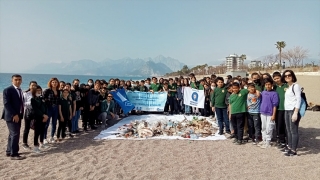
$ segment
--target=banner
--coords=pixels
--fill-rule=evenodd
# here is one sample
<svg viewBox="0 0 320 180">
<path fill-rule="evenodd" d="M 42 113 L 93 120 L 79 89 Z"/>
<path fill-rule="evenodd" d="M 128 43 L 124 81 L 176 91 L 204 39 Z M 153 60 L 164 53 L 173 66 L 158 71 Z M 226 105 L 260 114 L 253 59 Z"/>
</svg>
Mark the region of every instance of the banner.
<svg viewBox="0 0 320 180">
<path fill-rule="evenodd" d="M 167 100 L 167 93 L 165 92 L 157 92 L 153 93 L 149 92 L 128 91 L 127 94 L 128 100 L 135 106 L 135 110 L 144 111 L 151 111 L 162 112 L 164 111 L 164 107 Z"/>
<path fill-rule="evenodd" d="M 204 104 L 205 100 L 204 92 L 203 90 L 193 89 L 189 87 L 185 87 L 184 90 L 184 104 L 187 105 L 194 107 L 203 108 L 204 108 Z"/>
<path fill-rule="evenodd" d="M 124 89 L 118 89 L 115 91 L 110 91 L 110 92 L 113 96 L 114 100 L 119 104 L 122 109 L 124 113 L 125 114 L 126 114 L 130 111 L 134 109 L 134 105 L 128 101 L 128 99 L 126 95 L 126 93 Z"/>
</svg>

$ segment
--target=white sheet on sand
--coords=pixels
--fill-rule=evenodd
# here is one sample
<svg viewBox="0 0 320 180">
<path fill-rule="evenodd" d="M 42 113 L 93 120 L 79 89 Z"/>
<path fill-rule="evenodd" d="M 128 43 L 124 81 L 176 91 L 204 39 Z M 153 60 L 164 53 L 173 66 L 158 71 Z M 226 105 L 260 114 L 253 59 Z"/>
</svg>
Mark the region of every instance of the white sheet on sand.
<svg viewBox="0 0 320 180">
<path fill-rule="evenodd" d="M 157 115 L 153 114 L 151 115 L 145 115 L 137 116 L 133 115 L 123 119 L 118 123 L 113 126 L 108 128 L 108 129 L 102 131 L 99 135 L 94 138 L 96 140 L 103 140 L 101 139 L 110 140 L 117 140 L 122 139 L 135 140 L 156 139 L 171 139 L 192 140 L 224 140 L 227 138 L 223 135 L 219 135 L 217 131 L 214 136 L 209 136 L 204 138 L 200 137 L 197 139 L 193 139 L 185 138 L 178 136 L 159 136 L 148 138 L 133 138 L 117 137 L 118 132 L 117 129 L 122 126 L 126 124 L 128 124 L 132 121 L 139 120 L 145 120 L 149 123 L 153 123 L 159 121 L 166 120 L 177 121 L 175 122 L 183 121 L 185 117 L 189 120 L 193 120 L 193 116 L 173 115 L 174 116 Z M 215 122 L 213 122 L 208 119 L 207 120 L 216 126 Z M 198 117 L 199 119 L 204 117 Z"/>
</svg>

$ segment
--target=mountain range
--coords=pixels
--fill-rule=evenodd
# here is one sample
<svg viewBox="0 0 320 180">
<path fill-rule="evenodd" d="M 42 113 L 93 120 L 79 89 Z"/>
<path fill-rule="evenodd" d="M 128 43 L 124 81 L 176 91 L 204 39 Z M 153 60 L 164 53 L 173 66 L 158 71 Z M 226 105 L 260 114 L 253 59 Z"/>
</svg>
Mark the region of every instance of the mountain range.
<svg viewBox="0 0 320 180">
<path fill-rule="evenodd" d="M 115 60 L 109 59 L 99 62 L 92 60 L 86 59 L 73 61 L 64 63 L 64 62 L 45 63 L 37 65 L 37 66 L 27 71 L 33 73 L 36 69 L 37 73 L 46 74 L 85 75 L 113 76 L 159 76 L 168 73 L 176 71 L 181 70 L 184 64 L 175 59 L 169 57 L 165 57 L 160 55 L 154 58 L 150 58 L 140 59 L 141 58 L 134 59 L 130 58 L 126 58 Z"/>
</svg>

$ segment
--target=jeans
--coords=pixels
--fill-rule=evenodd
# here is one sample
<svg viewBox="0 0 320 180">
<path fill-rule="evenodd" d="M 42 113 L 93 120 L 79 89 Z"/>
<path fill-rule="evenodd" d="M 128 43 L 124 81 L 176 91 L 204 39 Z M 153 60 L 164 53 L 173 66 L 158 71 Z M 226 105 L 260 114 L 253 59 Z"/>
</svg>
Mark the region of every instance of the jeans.
<svg viewBox="0 0 320 180">
<path fill-rule="evenodd" d="M 170 114 L 174 114 L 174 112 L 178 112 L 178 106 L 176 98 L 172 96 L 171 96 L 168 98 L 169 102 L 170 110 Z"/>
<path fill-rule="evenodd" d="M 248 122 L 249 134 L 250 138 L 255 139 L 259 139 L 261 136 L 261 122 L 260 113 L 248 113 Z"/>
<path fill-rule="evenodd" d="M 47 134 L 48 128 L 50 124 L 50 119 L 52 120 L 51 127 L 52 125 L 51 133 L 51 137 L 53 138 L 55 134 L 56 129 L 57 121 L 59 114 L 58 105 L 57 105 L 53 107 L 49 107 L 48 110 L 48 119 L 45 127 L 44 134 L 44 139 L 47 139 Z"/>
<path fill-rule="evenodd" d="M 283 110 L 277 110 L 276 121 L 276 127 L 278 139 L 279 142 L 285 144 L 286 131 L 285 116 L 285 111 Z"/>
<path fill-rule="evenodd" d="M 81 113 L 81 110 L 77 110 L 75 113 L 75 115 L 72 119 L 72 132 L 74 132 L 78 130 L 78 124 Z"/>
<path fill-rule="evenodd" d="M 219 132 L 222 133 L 225 125 L 226 128 L 226 132 L 230 132 L 230 128 L 228 116 L 227 112 L 227 108 L 215 108 L 215 109 L 217 116 L 218 123 L 219 127 Z"/>
<path fill-rule="evenodd" d="M 244 140 L 243 139 L 244 124 L 245 118 L 245 113 L 238 113 L 236 114 L 231 114 L 231 120 L 233 125 L 235 138 L 240 141 Z"/>
<path fill-rule="evenodd" d="M 293 122 L 292 121 L 292 116 L 294 112 L 293 110 L 286 110 L 285 113 L 285 121 L 287 132 L 287 140 L 288 146 L 291 150 L 296 151 L 298 145 L 299 139 L 299 134 L 298 130 L 299 124 L 301 117 L 300 113 L 298 113 L 298 117 L 297 121 Z"/>
<path fill-rule="evenodd" d="M 190 106 L 189 105 L 185 105 L 185 112 L 186 114 L 190 114 L 191 113 L 190 110 Z"/>
<path fill-rule="evenodd" d="M 273 131 L 275 127 L 275 121 L 273 121 L 271 120 L 271 116 L 267 115 L 261 114 L 261 121 L 262 127 L 261 125 L 262 139 L 263 141 L 270 142 L 272 138 L 273 134 Z"/>
</svg>

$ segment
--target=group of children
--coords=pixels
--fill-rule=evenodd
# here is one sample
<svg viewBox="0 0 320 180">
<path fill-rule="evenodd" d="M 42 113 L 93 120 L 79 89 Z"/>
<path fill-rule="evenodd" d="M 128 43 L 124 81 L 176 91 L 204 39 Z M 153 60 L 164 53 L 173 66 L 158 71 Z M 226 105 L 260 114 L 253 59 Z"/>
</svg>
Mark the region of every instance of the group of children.
<svg viewBox="0 0 320 180">
<path fill-rule="evenodd" d="M 48 88 L 43 93 L 40 86 L 36 86 L 33 91 L 33 101 L 37 100 L 32 107 L 43 125 L 37 131 L 40 137 L 40 145 L 45 148 L 45 144 L 60 141 L 67 137 L 72 137 L 79 132 L 78 122 L 81 114 L 83 130 L 96 129 L 98 124 L 104 127 L 113 125 L 119 120 L 119 116 L 128 116 L 128 114 L 123 114 L 120 106 L 113 99 L 111 91 L 118 89 L 124 89 L 128 91 L 157 92 L 167 92 L 168 96 L 164 109 L 164 115 L 175 114 L 198 115 L 216 117 L 221 135 L 225 132 L 230 134 L 230 138 L 234 138 L 234 143 L 238 145 L 243 143 L 243 137 L 249 136 L 244 140 L 251 139 L 255 145 L 259 145 L 263 148 L 270 148 L 273 137 L 273 131 L 276 127 L 278 147 L 283 148 L 286 146 L 286 129 L 284 121 L 284 95 L 288 85 L 284 83 L 282 76 L 279 72 L 275 72 L 272 76 L 266 73 L 262 75 L 258 73 L 252 73 L 251 79 L 245 78 L 228 76 L 227 79 L 213 75 L 197 81 L 195 76 L 192 72 L 187 78 L 179 77 L 166 79 L 153 77 L 138 82 L 115 79 L 110 79 L 108 82 L 104 80 L 95 80 L 89 79 L 87 84 L 80 84 L 80 80 L 76 79 L 72 83 L 59 82 L 57 78 L 52 78 L 48 83 Z M 185 87 L 189 87 L 205 91 L 205 102 L 203 110 L 183 104 L 183 92 Z M 51 119 L 51 138 L 47 140 L 47 132 L 50 122 Z M 57 121 L 59 122 L 56 139 L 55 136 Z M 25 141 L 23 147 L 30 148 Z M 141 114 L 141 111 L 131 112 Z M 40 118 L 46 116 L 46 118 Z"/>
<path fill-rule="evenodd" d="M 300 108 L 300 90 L 298 89 L 299 95 L 289 92 L 285 95 L 287 90 L 294 91 L 293 88 L 295 83 L 292 71 L 290 75 L 282 75 L 278 72 L 274 72 L 272 76 L 268 74 L 264 74 L 260 80 L 260 74 L 254 72 L 251 76 L 251 80 L 247 81 L 245 79 L 229 78 L 228 84 L 224 84 L 223 78 L 216 78 L 216 82 L 217 86 L 214 90 L 211 97 L 211 102 L 212 110 L 216 112 L 217 119 L 219 127 L 219 134 L 223 134 L 224 126 L 227 133 L 231 134 L 230 139 L 234 138 L 233 144 L 240 145 L 245 141 L 252 140 L 253 144 L 265 149 L 271 147 L 271 141 L 274 140 L 273 134 L 275 129 L 276 134 L 275 145 L 289 156 L 296 155 L 296 150 L 288 152 L 287 134 L 291 136 L 291 132 L 286 134 L 286 130 L 291 128 L 292 123 L 297 127 L 299 123 L 297 119 L 301 118 L 300 113 L 298 118 L 288 113 L 296 112 L 296 109 Z M 293 104 L 292 107 L 285 108 L 285 99 L 286 95 L 289 99 L 286 105 Z M 285 78 L 290 78 L 291 87 L 286 83 Z M 301 90 L 301 95 L 306 100 L 305 95 Z M 297 129 L 293 136 L 298 136 Z M 288 119 L 287 126 L 286 125 L 285 119 Z M 285 118 L 286 113 L 290 115 Z"/>
</svg>

